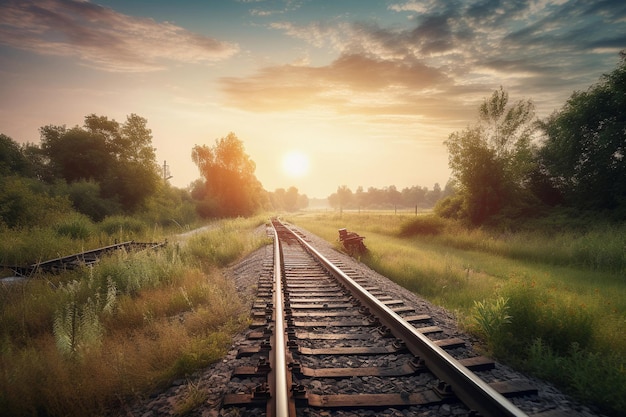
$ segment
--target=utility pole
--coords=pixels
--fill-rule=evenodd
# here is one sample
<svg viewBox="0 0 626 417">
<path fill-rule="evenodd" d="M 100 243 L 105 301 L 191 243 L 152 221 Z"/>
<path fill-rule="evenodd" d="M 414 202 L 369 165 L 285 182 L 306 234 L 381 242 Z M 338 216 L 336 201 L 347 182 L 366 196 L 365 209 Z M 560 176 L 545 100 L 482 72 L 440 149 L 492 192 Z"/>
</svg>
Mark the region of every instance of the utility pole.
<svg viewBox="0 0 626 417">
<path fill-rule="evenodd" d="M 172 179 L 172 175 L 170 175 L 169 167 L 164 159 L 163 170 L 163 175 L 164 183 L 168 184 L 167 183 L 167 182 L 171 177 Z"/>
</svg>

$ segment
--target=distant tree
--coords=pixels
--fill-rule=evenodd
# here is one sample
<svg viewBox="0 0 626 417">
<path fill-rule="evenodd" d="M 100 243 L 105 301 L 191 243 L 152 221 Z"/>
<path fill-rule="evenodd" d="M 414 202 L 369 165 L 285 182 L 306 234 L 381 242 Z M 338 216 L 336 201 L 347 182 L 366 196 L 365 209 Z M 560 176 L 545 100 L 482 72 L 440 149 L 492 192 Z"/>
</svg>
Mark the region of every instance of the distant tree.
<svg viewBox="0 0 626 417">
<path fill-rule="evenodd" d="M 366 205 L 367 199 L 367 197 L 362 186 L 358 186 L 354 194 L 354 201 L 356 205 L 359 210 Z"/>
<path fill-rule="evenodd" d="M 353 192 L 345 185 L 341 185 L 343 186 L 338 187 L 337 192 L 332 194 L 328 198 L 329 205 L 334 208 L 338 208 L 341 212 L 350 205 L 353 201 Z"/>
<path fill-rule="evenodd" d="M 297 188 L 292 186 L 288 189 L 280 188 L 269 194 L 270 203 L 273 209 L 279 211 L 286 211 L 293 212 L 308 207 L 309 202 L 307 196 L 300 194 Z"/>
<path fill-rule="evenodd" d="M 199 169 L 203 182 L 197 185 L 204 188 L 203 192 L 195 192 L 195 195 L 203 195 L 200 213 L 205 216 L 235 216 L 252 214 L 263 206 L 266 194 L 254 173 L 256 166 L 246 153 L 242 142 L 231 132 L 227 136 L 216 141 L 213 147 L 196 145 L 192 151 L 192 159 Z"/>
<path fill-rule="evenodd" d="M 457 182 L 465 213 L 471 222 L 478 224 L 499 213 L 504 209 L 513 210 L 526 204 L 531 197 L 527 187 L 528 178 L 534 167 L 532 140 L 536 127 L 534 119 L 534 106 L 531 101 L 520 101 L 510 106 L 508 94 L 501 88 L 494 92 L 489 99 L 485 99 L 479 110 L 478 123 L 462 131 L 451 134 L 445 143 L 449 152 L 449 163 L 453 177 Z"/>
<path fill-rule="evenodd" d="M 270 201 L 272 206 L 274 210 L 280 211 L 285 210 L 285 202 L 286 190 L 283 188 L 277 188 L 274 192 L 270 193 Z"/>
<path fill-rule="evenodd" d="M 413 186 L 409 188 L 404 188 L 402 191 L 402 201 L 406 207 L 427 207 L 430 205 L 427 199 L 428 189 L 425 187 L 417 186 Z"/>
<path fill-rule="evenodd" d="M 442 191 L 440 186 L 439 183 L 435 183 L 432 190 L 427 194 L 427 198 L 430 206 L 434 206 L 437 202 L 437 201 L 441 199 L 442 195 Z"/>
<path fill-rule="evenodd" d="M 288 211 L 292 212 L 298 210 L 298 199 L 299 195 L 298 190 L 297 188 L 292 186 L 287 191 L 285 195 L 285 209 Z"/>
<path fill-rule="evenodd" d="M 298 197 L 298 201 L 297 205 L 298 209 L 304 209 L 308 207 L 309 205 L 309 199 L 307 195 L 305 194 L 299 194 Z"/>
<path fill-rule="evenodd" d="M 568 204 L 584 209 L 601 210 L 610 210 L 626 206 L 626 53 L 622 52 L 620 56 L 621 62 L 614 71 L 603 76 L 598 83 L 583 92 L 574 92 L 563 107 L 541 122 L 541 127 L 546 137 L 544 144 L 539 153 L 543 176 L 539 176 L 539 183 L 545 199 L 558 202 L 561 195 Z"/>
<path fill-rule="evenodd" d="M 328 197 L 329 205 L 334 208 L 342 210 L 346 208 L 352 208 L 359 209 L 363 208 L 378 209 L 382 209 L 405 208 L 409 207 L 413 209 L 417 206 L 425 208 L 432 207 L 443 194 L 439 185 L 435 184 L 434 189 L 430 192 L 427 187 L 415 186 L 405 188 L 400 191 L 393 185 L 381 188 L 371 187 L 364 191 L 362 185 L 358 187 L 356 192 L 352 193 L 350 189 L 345 186 L 339 187 L 337 191 Z"/>
<path fill-rule="evenodd" d="M 391 185 L 385 189 L 386 193 L 386 197 L 387 202 L 391 207 L 396 208 L 401 202 L 401 192 L 396 189 L 398 188 L 394 185 Z"/>
</svg>

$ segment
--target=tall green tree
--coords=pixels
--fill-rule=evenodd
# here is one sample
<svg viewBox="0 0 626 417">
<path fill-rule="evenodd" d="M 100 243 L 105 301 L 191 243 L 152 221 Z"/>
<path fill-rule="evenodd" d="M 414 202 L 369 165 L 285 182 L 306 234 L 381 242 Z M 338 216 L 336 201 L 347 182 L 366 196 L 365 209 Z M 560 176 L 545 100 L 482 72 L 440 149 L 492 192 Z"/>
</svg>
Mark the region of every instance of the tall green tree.
<svg viewBox="0 0 626 417">
<path fill-rule="evenodd" d="M 155 193 L 160 178 L 154 149 L 151 145 L 152 138 L 151 130 L 147 128 L 147 120 L 132 113 L 123 125 L 106 117 L 92 114 L 85 117 L 84 126 L 68 129 L 64 126 L 47 125 L 41 128 L 41 149 L 47 160 L 52 179 L 62 179 L 70 183 L 81 181 L 94 181 L 99 185 L 101 196 L 117 202 L 126 212 L 131 212 L 139 208 L 149 196 Z"/>
<path fill-rule="evenodd" d="M 197 165 L 203 180 L 196 183 L 196 190 L 192 193 L 196 198 L 201 197 L 200 214 L 206 217 L 250 215 L 262 207 L 265 202 L 266 194 L 254 173 L 256 168 L 255 164 L 246 153 L 242 142 L 231 132 L 226 137 L 216 140 L 214 146 L 196 145 L 192 151 L 192 160 Z"/>
<path fill-rule="evenodd" d="M 452 133 L 445 143 L 449 152 L 449 163 L 453 177 L 457 182 L 466 217 L 474 224 L 479 224 L 504 210 L 513 211 L 525 205 L 532 196 L 527 187 L 529 177 L 534 169 L 534 164 L 532 139 L 536 129 L 534 106 L 530 100 L 521 100 L 510 105 L 508 93 L 501 87 L 479 106 L 478 123 L 461 131 Z"/>
<path fill-rule="evenodd" d="M 621 52 L 621 62 L 614 71 L 603 76 L 598 83 L 592 86 L 586 91 L 573 93 L 564 106 L 540 123 L 545 136 L 545 142 L 539 153 L 543 173 L 549 179 L 550 183 L 564 198 L 567 203 L 582 209 L 609 210 L 626 207 L 626 53 Z"/>
</svg>

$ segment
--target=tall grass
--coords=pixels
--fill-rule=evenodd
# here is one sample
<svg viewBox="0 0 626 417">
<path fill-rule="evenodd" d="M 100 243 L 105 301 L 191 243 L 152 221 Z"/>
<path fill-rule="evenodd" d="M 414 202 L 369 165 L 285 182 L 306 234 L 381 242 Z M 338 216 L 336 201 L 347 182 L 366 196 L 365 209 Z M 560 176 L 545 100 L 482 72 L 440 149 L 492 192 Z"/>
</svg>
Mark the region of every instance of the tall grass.
<svg viewBox="0 0 626 417">
<path fill-rule="evenodd" d="M 267 242 L 264 233 L 252 233 L 264 219 L 218 222 L 206 232 L 193 238 L 189 245 L 179 242 L 160 250 L 137 253 L 119 252 L 102 260 L 94 266 L 56 276 L 44 277 L 0 288 L 0 415 L 78 416 L 103 414 L 107 409 L 162 386 L 175 378 L 180 378 L 219 359 L 230 345 L 232 333 L 242 329 L 248 322 L 248 314 L 232 282 L 222 276 L 219 268 Z M 200 400 L 190 394 L 191 403 Z M 229 247 L 223 254 L 219 246 Z"/>
<path fill-rule="evenodd" d="M 576 396 L 596 405 L 609 415 L 622 415 L 626 413 L 622 398 L 626 398 L 626 282 L 623 277 L 626 270 L 626 225 L 588 227 L 584 230 L 547 233 L 543 230 L 527 230 L 516 233 L 467 228 L 460 224 L 426 216 L 375 214 L 313 214 L 292 216 L 289 220 L 333 242 L 340 251 L 337 241 L 337 229 L 345 227 L 365 236 L 369 253 L 360 260 L 406 288 L 456 312 L 460 324 L 483 339 L 485 349 L 491 354 L 519 367 L 536 372 L 558 383 L 564 381 L 558 374 L 558 364 L 582 361 L 581 367 L 594 367 L 597 372 L 582 373 L 571 371 L 577 382 L 561 385 Z M 602 371 L 611 376 L 604 379 L 596 377 Z M 605 391 L 612 395 L 589 394 Z M 544 361 L 550 361 L 554 366 L 545 366 Z"/>
<path fill-rule="evenodd" d="M 99 223 L 95 223 L 82 214 L 72 212 L 43 228 L 5 229 L 0 231 L 3 237 L 0 241 L 0 265 L 15 265 L 24 266 L 38 262 L 68 255 L 129 240 L 144 241 L 163 241 L 166 231 L 159 226 L 152 226 L 128 216 L 120 216 L 108 217 Z"/>
</svg>

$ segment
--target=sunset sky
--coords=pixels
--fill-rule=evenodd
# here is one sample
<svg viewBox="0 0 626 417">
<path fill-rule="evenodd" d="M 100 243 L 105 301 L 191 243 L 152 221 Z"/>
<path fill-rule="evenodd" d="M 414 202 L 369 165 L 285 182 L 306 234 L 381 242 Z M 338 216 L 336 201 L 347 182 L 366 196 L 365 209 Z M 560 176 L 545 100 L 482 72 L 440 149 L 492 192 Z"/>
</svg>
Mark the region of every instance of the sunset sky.
<svg viewBox="0 0 626 417">
<path fill-rule="evenodd" d="M 530 0 L 526 1 L 494 0 L 443 1 L 421 0 L 177 0 L 101 0 L 89 1 L 55 0 L 0 0 L 0 131 L 19 142 L 39 142 L 39 127 L 46 125 L 82 125 L 84 116 L 93 113 L 123 122 L 131 112 L 147 118 L 160 164 L 167 160 L 175 187 L 185 187 L 200 176 L 190 157 L 195 144 L 210 144 L 234 131 L 257 166 L 256 175 L 267 190 L 295 186 L 310 197 L 327 197 L 341 185 L 371 187 L 444 186 L 450 176 L 444 142 L 450 134 L 475 122 L 479 103 L 502 85 L 512 100 L 533 99 L 540 118 L 561 107 L 574 90 L 584 90 L 619 64 L 619 51 L 626 49 L 626 0 Z"/>
</svg>

